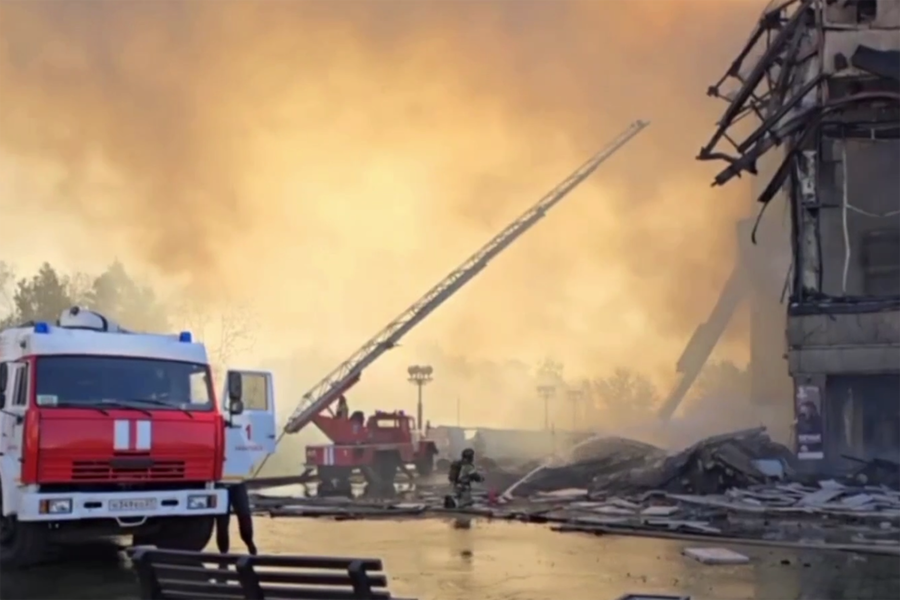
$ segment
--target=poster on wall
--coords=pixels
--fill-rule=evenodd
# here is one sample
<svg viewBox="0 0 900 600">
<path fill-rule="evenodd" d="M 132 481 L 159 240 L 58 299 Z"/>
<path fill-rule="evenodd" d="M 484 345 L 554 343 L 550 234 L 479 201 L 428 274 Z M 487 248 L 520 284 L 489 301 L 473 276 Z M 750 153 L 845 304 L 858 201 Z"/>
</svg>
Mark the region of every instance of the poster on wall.
<svg viewBox="0 0 900 600">
<path fill-rule="evenodd" d="M 797 447 L 797 459 L 802 460 L 820 460 L 824 458 L 823 435 L 823 421 L 821 413 L 821 398 L 820 389 L 816 386 L 798 386 L 796 396 L 796 418 L 795 427 Z"/>
</svg>

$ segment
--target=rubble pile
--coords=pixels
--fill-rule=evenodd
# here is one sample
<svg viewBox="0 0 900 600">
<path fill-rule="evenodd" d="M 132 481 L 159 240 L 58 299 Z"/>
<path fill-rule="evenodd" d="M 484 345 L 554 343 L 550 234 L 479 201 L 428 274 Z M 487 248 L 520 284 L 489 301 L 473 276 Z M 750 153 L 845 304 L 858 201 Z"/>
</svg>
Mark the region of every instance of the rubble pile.
<svg viewBox="0 0 900 600">
<path fill-rule="evenodd" d="M 846 517 L 858 520 L 870 517 L 878 519 L 891 520 L 900 519 L 900 492 L 881 486 L 848 486 L 833 480 L 819 481 L 816 486 L 806 486 L 800 483 L 752 486 L 748 489 L 729 489 L 725 494 L 708 496 L 669 494 L 668 498 L 683 503 L 738 512 L 762 514 L 826 515 L 830 517 Z"/>
<path fill-rule="evenodd" d="M 741 488 L 792 475 L 794 456 L 786 447 L 771 440 L 763 427 L 713 437 L 705 439 L 677 454 L 667 457 L 653 465 L 627 473 L 597 474 L 590 489 L 614 491 L 621 493 L 638 493 L 650 490 L 704 494 L 719 493 L 732 488 Z"/>
<path fill-rule="evenodd" d="M 793 453 L 769 438 L 764 427 L 707 438 L 674 455 L 655 446 L 627 439 L 599 437 L 582 442 L 564 459 L 557 458 L 550 465 L 520 465 L 516 474 L 499 468 L 486 472 L 486 482 L 473 490 L 474 506 L 445 509 L 443 498 L 449 490 L 445 480 L 417 481 L 407 489 L 398 489 L 399 498 L 319 498 L 252 495 L 253 510 L 274 517 L 332 518 L 338 520 L 387 518 L 394 519 L 436 517 L 505 519 L 554 525 L 554 530 L 661 537 L 716 539 L 808 548 L 823 548 L 900 556 L 900 491 L 890 488 L 899 465 L 891 461 L 859 461 L 863 470 L 842 480 L 815 481 L 796 473 Z"/>
<path fill-rule="evenodd" d="M 585 488 L 593 492 L 603 491 L 622 495 L 637 494 L 652 490 L 674 493 L 705 494 L 720 493 L 732 488 L 742 488 L 793 475 L 793 454 L 784 446 L 774 442 L 767 436 L 765 428 L 761 427 L 708 438 L 674 455 L 670 455 L 655 446 L 618 438 L 599 439 L 584 445 L 574 453 L 572 462 L 562 466 L 548 467 L 535 473 L 513 490 L 516 496 L 529 496 L 536 493 L 568 488 Z"/>
<path fill-rule="evenodd" d="M 547 467 L 535 473 L 515 489 L 515 496 L 529 496 L 535 493 L 570 488 L 589 488 L 597 476 L 629 473 L 634 471 L 647 469 L 659 464 L 667 456 L 666 452 L 652 445 L 621 438 L 600 438 L 586 443 L 574 451 L 570 462 L 564 465 Z"/>
<path fill-rule="evenodd" d="M 499 473 L 509 488 L 501 488 L 489 482 L 499 474 L 487 472 L 487 482 L 473 491 L 474 506 L 446 509 L 443 500 L 449 484 L 435 481 L 433 486 L 417 484 L 393 499 L 276 497 L 253 494 L 254 511 L 274 517 L 330 518 L 339 520 L 387 518 L 396 519 L 436 517 L 501 519 L 550 524 L 557 531 L 696 539 L 739 540 L 764 545 L 830 549 L 900 556 L 900 492 L 855 474 L 846 480 L 807 481 L 795 472 L 792 452 L 769 438 L 763 427 L 708 438 L 674 455 L 654 446 L 621 438 L 595 438 L 580 444 L 565 460 L 546 466 L 528 465 L 526 474 Z"/>
</svg>

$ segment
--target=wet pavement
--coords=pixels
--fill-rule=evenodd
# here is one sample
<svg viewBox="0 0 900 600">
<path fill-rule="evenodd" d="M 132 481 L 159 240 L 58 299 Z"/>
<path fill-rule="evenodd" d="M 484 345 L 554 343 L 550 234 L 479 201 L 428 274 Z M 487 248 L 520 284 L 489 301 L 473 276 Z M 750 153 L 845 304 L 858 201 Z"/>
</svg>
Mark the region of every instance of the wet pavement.
<svg viewBox="0 0 900 600">
<path fill-rule="evenodd" d="M 456 529 L 451 520 L 383 521 L 330 521 L 282 518 L 276 519 L 256 518 L 257 542 L 264 552 L 377 557 L 383 559 L 395 595 L 431 600 L 614 600 L 626 593 L 658 593 L 690 595 L 694 600 L 795 599 L 824 600 L 852 600 L 900 598 L 900 563 L 896 558 L 823 553 L 804 553 L 735 546 L 728 546 L 752 558 L 750 564 L 737 566 L 706 566 L 680 555 L 683 548 L 694 543 L 611 536 L 555 533 L 542 526 L 475 521 L 471 529 Z M 83 599 L 104 600 L 136 598 L 136 585 L 127 565 L 110 546 L 90 549 L 80 548 L 65 566 L 48 566 L 25 572 L 2 572 L 0 591 L 1 599 Z M 239 543 L 236 530 L 232 541 Z"/>
</svg>

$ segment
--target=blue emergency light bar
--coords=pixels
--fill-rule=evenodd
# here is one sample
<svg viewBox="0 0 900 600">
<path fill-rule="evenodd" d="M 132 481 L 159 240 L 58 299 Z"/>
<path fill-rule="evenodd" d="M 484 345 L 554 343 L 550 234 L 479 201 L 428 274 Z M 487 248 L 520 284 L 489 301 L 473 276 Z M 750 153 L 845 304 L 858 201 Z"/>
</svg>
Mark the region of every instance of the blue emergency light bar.
<svg viewBox="0 0 900 600">
<path fill-rule="evenodd" d="M 50 326 L 45 322 L 37 322 L 34 326 L 34 333 L 43 334 L 50 333 Z"/>
<path fill-rule="evenodd" d="M 192 341 L 192 335 L 189 331 L 184 331 L 180 333 L 178 338 L 179 342 L 187 343 L 191 343 Z"/>
</svg>

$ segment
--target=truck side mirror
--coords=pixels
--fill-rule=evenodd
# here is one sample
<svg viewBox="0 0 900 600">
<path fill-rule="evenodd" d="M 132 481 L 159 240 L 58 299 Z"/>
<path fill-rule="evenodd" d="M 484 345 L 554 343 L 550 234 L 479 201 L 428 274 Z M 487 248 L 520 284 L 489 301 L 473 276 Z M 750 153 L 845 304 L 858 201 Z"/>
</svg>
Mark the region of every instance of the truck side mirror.
<svg viewBox="0 0 900 600">
<path fill-rule="evenodd" d="M 8 366 L 5 362 L 0 364 L 0 409 L 5 408 L 6 400 L 6 390 L 8 379 Z"/>
<path fill-rule="evenodd" d="M 242 401 L 242 375 L 238 372 L 230 371 L 227 376 L 227 385 L 229 405 L 229 410 L 232 415 L 238 415 L 242 413 L 244 408 Z"/>
</svg>

